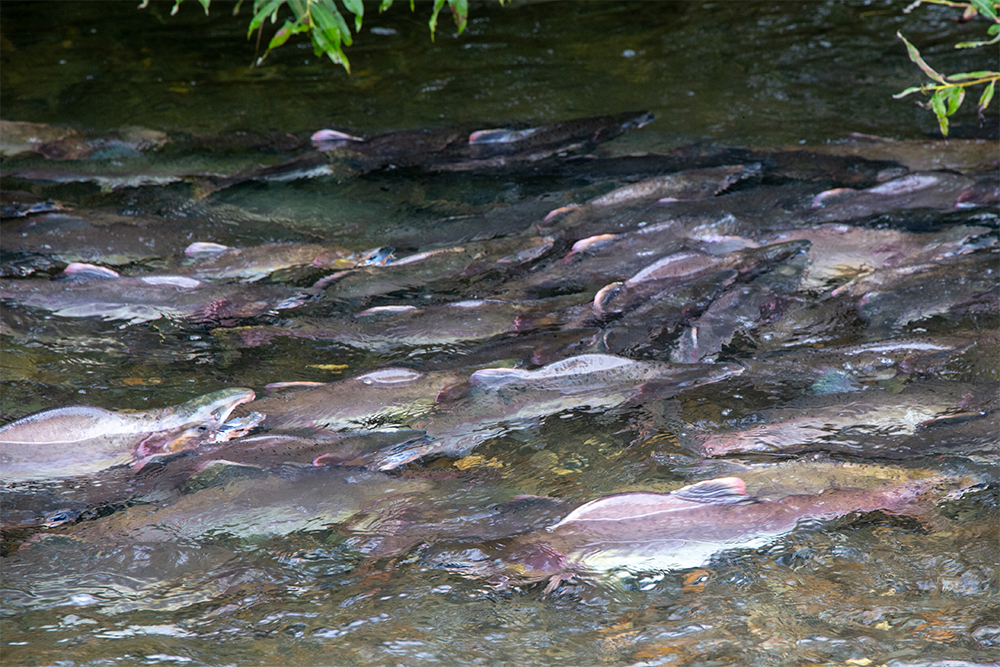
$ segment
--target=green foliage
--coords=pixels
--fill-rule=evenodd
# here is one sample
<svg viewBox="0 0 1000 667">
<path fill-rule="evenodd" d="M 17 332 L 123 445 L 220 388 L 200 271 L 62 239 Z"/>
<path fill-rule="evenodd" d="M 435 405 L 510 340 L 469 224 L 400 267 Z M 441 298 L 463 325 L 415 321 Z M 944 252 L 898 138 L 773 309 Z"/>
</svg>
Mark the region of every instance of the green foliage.
<svg viewBox="0 0 1000 667">
<path fill-rule="evenodd" d="M 257 59 L 256 64 L 260 65 L 272 50 L 284 44 L 295 35 L 308 33 L 317 56 L 325 54 L 333 62 L 341 65 L 350 73 L 350 64 L 343 47 L 352 45 L 353 38 L 344 14 L 353 15 L 354 33 L 360 33 L 364 14 L 363 0 L 339 0 L 340 8 L 337 0 L 253 0 L 253 15 L 249 25 L 248 38 L 257 30 L 259 41 L 267 22 L 274 24 L 278 21 L 279 13 L 291 14 L 270 40 L 264 53 Z M 438 17 L 445 4 L 449 7 L 459 34 L 466 28 L 468 17 L 468 0 L 435 0 L 429 23 L 432 41 L 436 32 Z M 383 12 L 391 7 L 393 0 L 381 0 L 378 12 Z M 208 15 L 211 0 L 198 0 Z M 175 14 L 183 0 L 176 0 L 171 15 Z M 244 0 L 239 0 L 232 14 L 237 14 Z M 410 10 L 415 11 L 414 0 L 410 0 Z M 146 7 L 149 0 L 144 0 L 140 8 Z"/>
<path fill-rule="evenodd" d="M 942 135 L 948 136 L 949 119 L 961 106 L 965 98 L 967 87 L 985 85 L 977 106 L 978 113 L 981 119 L 993 97 L 997 81 L 1000 80 L 1000 72 L 985 70 L 944 75 L 938 72 L 926 63 L 917 48 L 897 32 L 897 36 L 905 44 L 909 57 L 932 82 L 920 86 L 910 87 L 892 97 L 899 99 L 916 92 L 932 95 L 929 102 L 922 105 L 934 111 L 937 117 Z M 994 38 L 984 41 L 961 42 L 954 48 L 975 48 L 1000 42 L 1000 19 L 998 15 L 1000 0 L 971 0 L 967 2 L 954 2 L 950 0 L 917 0 L 903 11 L 907 14 L 922 3 L 939 4 L 963 9 L 962 21 L 968 21 L 979 15 L 992 22 L 986 33 Z"/>
</svg>

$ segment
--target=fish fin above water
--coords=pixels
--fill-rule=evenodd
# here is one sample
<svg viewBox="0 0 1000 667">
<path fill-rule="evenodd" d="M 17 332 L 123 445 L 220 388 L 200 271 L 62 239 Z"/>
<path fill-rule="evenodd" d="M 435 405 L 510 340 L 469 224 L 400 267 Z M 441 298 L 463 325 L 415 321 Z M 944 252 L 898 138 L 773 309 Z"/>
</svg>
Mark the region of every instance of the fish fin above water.
<svg viewBox="0 0 1000 667">
<path fill-rule="evenodd" d="M 207 242 L 193 242 L 184 251 L 185 256 L 196 259 L 211 257 L 219 254 L 231 249 L 230 247 L 222 244 Z"/>
<path fill-rule="evenodd" d="M 104 280 L 122 278 L 119 273 L 111 269 L 91 264 L 78 262 L 71 262 L 58 277 L 60 280 L 77 281 L 82 282 L 90 280 Z"/>
<path fill-rule="evenodd" d="M 744 481 L 736 477 L 728 477 L 702 481 L 676 490 L 668 494 L 683 500 L 705 504 L 727 505 L 740 504 L 754 500 L 747 493 Z"/>
<path fill-rule="evenodd" d="M 379 384 L 394 384 L 414 381 L 424 376 L 424 373 L 412 369 L 399 367 L 401 368 L 385 368 L 358 376 L 353 380 L 360 381 L 366 385 Z"/>
<path fill-rule="evenodd" d="M 404 313 L 410 313 L 421 310 L 418 307 L 410 305 L 392 305 L 388 306 L 380 306 L 372 307 L 356 313 L 355 318 L 367 318 L 390 317 L 396 315 L 400 315 Z"/>
<path fill-rule="evenodd" d="M 314 133 L 310 138 L 311 142 L 319 147 L 324 144 L 334 144 L 342 142 L 364 142 L 365 139 L 339 131 L 330 129 L 323 129 Z"/>
<path fill-rule="evenodd" d="M 531 136 L 542 128 L 532 128 L 517 130 L 506 128 L 498 128 L 496 129 L 487 129 L 475 131 L 471 133 L 468 139 L 468 145 L 497 144 L 506 144 L 519 142 Z"/>
</svg>

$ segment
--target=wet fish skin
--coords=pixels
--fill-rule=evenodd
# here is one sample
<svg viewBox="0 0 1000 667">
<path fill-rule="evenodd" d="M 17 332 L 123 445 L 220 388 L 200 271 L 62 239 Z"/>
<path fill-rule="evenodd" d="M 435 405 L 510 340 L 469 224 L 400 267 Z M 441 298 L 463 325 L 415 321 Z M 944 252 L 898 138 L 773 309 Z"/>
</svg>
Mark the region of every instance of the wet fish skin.
<svg viewBox="0 0 1000 667">
<path fill-rule="evenodd" d="M 322 130 L 314 134 L 314 145 L 332 165 L 347 165 L 357 174 L 389 166 L 420 169 L 428 171 L 474 171 L 487 169 L 514 168 L 522 164 L 532 164 L 560 153 L 576 151 L 613 139 L 627 131 L 645 126 L 654 118 L 647 112 L 633 112 L 616 115 L 568 120 L 534 127 L 491 128 L 469 125 L 436 129 L 403 130 L 366 138 L 357 137 L 334 131 Z M 281 170 L 280 166 L 269 174 L 272 178 Z M 288 170 L 298 168 L 289 160 Z"/>
<path fill-rule="evenodd" d="M 988 385 L 966 385 L 959 383 L 914 383 L 898 394 L 869 392 L 825 395 L 800 401 L 794 405 L 762 411 L 751 428 L 703 434 L 679 433 L 679 438 L 703 456 L 717 457 L 740 453 L 763 453 L 785 455 L 803 451 L 839 452 L 870 457 L 900 458 L 944 452 L 965 447 L 972 453 L 984 444 L 976 432 L 979 426 L 989 430 L 997 411 L 997 387 Z M 949 429 L 961 427 L 957 437 L 949 437 Z"/>
<path fill-rule="evenodd" d="M 365 299 L 370 297 L 433 287 L 437 291 L 449 291 L 441 286 L 496 272 L 502 275 L 538 260 L 554 247 L 554 240 L 548 237 L 527 236 L 479 241 L 429 250 L 411 255 L 399 257 L 381 266 L 368 266 L 334 273 L 318 282 L 315 286 L 323 288 L 327 297 L 343 299 Z"/>
<path fill-rule="evenodd" d="M 168 275 L 150 275 L 132 278 L 122 277 L 113 271 L 90 265 L 71 264 L 61 275 L 62 280 L 0 280 L 0 299 L 49 312 L 61 317 L 76 318 L 99 317 L 105 320 L 124 320 L 131 325 L 164 318 L 202 323 L 213 322 L 225 325 L 272 311 L 296 307 L 317 295 L 306 290 L 280 287 L 212 284 L 184 276 Z"/>
<path fill-rule="evenodd" d="M 915 172 L 858 192 L 845 191 L 836 193 L 835 202 L 824 208 L 823 193 L 817 196 L 811 213 L 806 218 L 811 222 L 828 222 L 858 219 L 891 212 L 925 208 L 947 211 L 956 209 L 962 196 L 976 184 L 976 180 L 966 176 L 943 172 Z M 967 206 L 975 206 L 975 198 L 967 200 Z"/>
<path fill-rule="evenodd" d="M 29 415 L 0 428 L 0 479 L 7 483 L 46 479 L 58 479 L 90 474 L 119 465 L 134 464 L 140 467 L 156 456 L 187 450 L 211 439 L 238 405 L 253 401 L 254 391 L 242 388 L 229 388 L 206 394 L 179 405 L 132 413 L 118 412 L 91 406 L 74 406 L 52 409 Z"/>
<path fill-rule="evenodd" d="M 272 394 L 247 405 L 237 412 L 238 417 L 243 411 L 255 411 L 265 415 L 263 426 L 267 430 L 282 429 L 312 429 L 325 431 L 356 430 L 401 426 L 432 408 L 438 395 L 449 387 L 464 382 L 464 374 L 451 371 L 425 373 L 406 368 L 390 368 L 381 369 L 335 382 L 317 385 L 275 387 Z"/>
<path fill-rule="evenodd" d="M 711 304 L 680 337 L 669 359 L 675 362 L 694 362 L 713 359 L 730 343 L 737 332 L 752 329 L 759 323 L 780 318 L 785 298 L 796 290 L 807 261 L 805 257 L 799 257 L 753 279 L 749 284 L 737 284 L 730 287 L 715 299 Z"/>
<path fill-rule="evenodd" d="M 868 343 L 819 347 L 786 348 L 767 352 L 756 358 L 740 361 L 747 369 L 747 376 L 759 381 L 777 378 L 787 381 L 804 375 L 813 378 L 835 369 L 863 381 L 882 380 L 894 376 L 897 371 L 927 375 L 938 372 L 948 361 L 977 345 L 972 338 L 953 336 L 914 336 L 902 338 L 893 338 Z"/>
<path fill-rule="evenodd" d="M 661 223 L 647 225 L 635 230 L 619 234 L 604 233 L 580 239 L 564 257 L 523 277 L 508 282 L 504 293 L 513 296 L 522 295 L 535 298 L 552 294 L 560 294 L 599 289 L 611 281 L 623 281 L 637 273 L 657 259 L 685 251 L 693 251 L 715 256 L 757 245 L 753 240 L 733 235 L 727 222 L 709 218 L 679 219 L 669 218 Z"/>
<path fill-rule="evenodd" d="M 944 315 L 969 303 L 981 300 L 997 311 L 996 286 L 996 265 L 999 252 L 994 248 L 987 248 L 969 254 L 950 257 L 937 261 L 876 270 L 840 287 L 832 293 L 835 297 L 852 300 L 856 304 L 857 314 L 876 332 L 897 332 L 910 323 L 936 315 Z M 963 276 L 958 281 L 954 276 Z"/>
<path fill-rule="evenodd" d="M 341 270 L 353 268 L 364 261 L 363 256 L 336 247 L 317 244 L 293 243 L 270 244 L 240 248 L 232 248 L 216 244 L 196 243 L 190 245 L 185 251 L 188 261 L 174 268 L 171 272 L 204 280 L 254 282 L 265 279 L 285 282 L 298 271 L 304 273 L 325 270 Z"/>
<path fill-rule="evenodd" d="M 605 354 L 586 354 L 564 359 L 532 371 L 513 369 L 486 369 L 478 371 L 469 378 L 467 390 L 454 392 L 426 413 L 406 424 L 411 428 L 425 432 L 425 437 L 376 454 L 364 461 L 365 465 L 381 470 L 392 470 L 422 457 L 434 454 L 464 455 L 486 440 L 496 437 L 511 429 L 521 428 L 549 415 L 576 408 L 609 409 L 629 402 L 666 398 L 681 391 L 705 384 L 721 381 L 741 373 L 743 368 L 735 364 L 672 364 L 660 362 L 640 362 Z"/>
<path fill-rule="evenodd" d="M 718 257 L 695 251 L 684 251 L 666 256 L 648 266 L 625 281 L 604 286 L 594 297 L 594 312 L 597 317 L 604 318 L 631 310 L 663 291 L 705 276 L 727 270 L 735 270 L 739 278 L 747 279 L 777 264 L 788 261 L 806 252 L 810 245 L 808 241 L 791 241 L 731 252 Z"/>
<path fill-rule="evenodd" d="M 566 301 L 515 302 L 495 299 L 473 299 L 424 307 L 410 306 L 382 306 L 364 310 L 348 318 L 328 319 L 299 318 L 281 326 L 271 325 L 218 330 L 213 333 L 242 347 L 254 347 L 265 344 L 277 337 L 284 336 L 314 340 L 331 340 L 352 347 L 383 352 L 414 347 L 427 348 L 447 346 L 544 329 L 558 323 L 558 310 Z"/>
<path fill-rule="evenodd" d="M 378 501 L 387 498 L 428 492 L 433 486 L 426 480 L 400 479 L 383 474 L 351 467 L 291 467 L 273 474 L 237 476 L 227 483 L 212 485 L 182 496 L 164 506 L 151 504 L 137 505 L 97 521 L 80 524 L 60 533 L 79 540 L 104 544 L 128 542 L 173 542 L 179 540 L 205 540 L 225 536 L 247 539 L 263 539 L 283 536 L 295 532 L 322 529 L 345 521 Z"/>
<path fill-rule="evenodd" d="M 636 572 L 672 570 L 706 566 L 714 555 L 729 550 L 761 547 L 794 530 L 802 522 L 826 521 L 859 512 L 880 511 L 897 514 L 919 513 L 926 498 L 955 481 L 939 477 L 888 484 L 875 489 L 831 489 L 815 495 L 794 495 L 764 502 L 747 495 L 743 480 L 735 477 L 707 480 L 666 494 L 628 493 L 604 497 L 577 508 L 561 521 L 545 530 L 514 539 L 494 554 L 503 564 L 499 567 L 490 562 L 468 568 L 471 573 L 499 578 L 501 582 L 533 582 L 549 580 L 549 591 L 561 581 L 579 575 L 590 576 L 620 569 Z"/>
<path fill-rule="evenodd" d="M 864 274 L 892 267 L 914 265 L 936 261 L 968 252 L 982 244 L 993 245 L 997 242 L 988 236 L 991 230 L 980 226 L 956 225 L 939 232 L 929 233 L 917 233 L 886 229 L 872 229 L 841 224 L 828 223 L 811 227 L 779 231 L 763 242 L 768 243 L 798 240 L 808 241 L 812 244 L 807 253 L 809 264 L 806 269 L 800 289 L 809 290 L 826 290 Z M 984 237 L 979 243 L 972 240 L 977 237 Z"/>
</svg>

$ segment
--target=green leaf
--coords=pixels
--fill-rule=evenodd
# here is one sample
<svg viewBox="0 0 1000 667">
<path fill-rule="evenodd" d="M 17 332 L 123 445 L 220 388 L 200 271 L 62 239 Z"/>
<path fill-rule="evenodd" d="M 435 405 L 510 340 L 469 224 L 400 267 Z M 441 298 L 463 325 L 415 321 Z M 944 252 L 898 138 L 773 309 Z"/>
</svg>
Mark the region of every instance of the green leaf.
<svg viewBox="0 0 1000 667">
<path fill-rule="evenodd" d="M 916 47 L 909 42 L 897 31 L 896 35 L 903 41 L 906 46 L 911 61 L 918 65 L 919 68 L 932 79 L 940 83 L 946 83 L 945 79 L 938 73 L 925 63 Z"/>
<path fill-rule="evenodd" d="M 335 44 L 330 40 L 328 35 L 322 31 L 314 29 L 311 34 L 314 47 L 314 51 L 317 55 L 324 54 L 335 64 L 341 64 L 350 74 L 350 65 L 348 60 L 339 44 Z"/>
<path fill-rule="evenodd" d="M 211 1 L 212 0 L 199 0 L 199 1 L 203 8 L 206 16 L 209 15 L 209 8 Z"/>
<path fill-rule="evenodd" d="M 975 7 L 982 15 L 993 21 L 997 21 L 998 19 L 996 12 L 991 1 L 992 0 L 971 0 L 971 5 Z"/>
<path fill-rule="evenodd" d="M 940 130 L 943 136 L 947 136 L 948 132 L 948 126 L 947 111 L 945 101 L 945 90 L 937 90 L 930 100 L 931 106 L 937 117 L 939 124 Z"/>
<path fill-rule="evenodd" d="M 282 28 L 277 31 L 270 41 L 267 47 L 268 52 L 284 44 L 294 34 L 305 31 L 305 25 L 302 30 L 296 30 L 296 26 L 302 26 L 298 22 L 288 18 Z"/>
<path fill-rule="evenodd" d="M 468 11 L 468 0 L 447 0 L 452 12 L 453 17 L 459 34 L 463 33 L 467 25 Z"/>
<path fill-rule="evenodd" d="M 964 100 L 965 95 L 965 91 L 964 87 L 949 88 L 946 93 L 947 109 L 947 115 L 950 116 L 956 112 Z"/>
<path fill-rule="evenodd" d="M 362 0 L 342 0 L 346 9 L 355 15 L 355 32 L 358 33 L 361 29 L 364 10 Z"/>
<path fill-rule="evenodd" d="M 429 23 L 432 41 L 434 40 L 437 25 L 438 15 L 445 4 L 446 0 L 435 0 L 433 11 Z"/>
<path fill-rule="evenodd" d="M 381 13 L 389 9 L 393 5 L 393 0 L 381 0 L 378 12 Z"/>
<path fill-rule="evenodd" d="M 329 10 L 327 3 L 316 3 L 311 10 L 311 14 L 314 20 L 313 34 L 314 42 L 320 43 L 323 51 L 329 50 L 326 45 L 329 44 L 333 50 L 340 50 L 340 45 L 343 41 L 343 33 L 340 26 L 333 15 Z"/>
<path fill-rule="evenodd" d="M 976 79 L 1000 76 L 1000 72 L 984 71 L 972 72 L 958 73 L 947 77 L 948 80 L 954 82 L 973 79 Z"/>
<path fill-rule="evenodd" d="M 255 2 L 254 6 L 255 14 L 250 23 L 248 31 L 248 39 L 255 29 L 258 29 L 270 15 L 273 23 L 277 12 L 281 5 L 285 3 L 285 0 L 268 0 L 265 2 Z"/>
<path fill-rule="evenodd" d="M 923 86 L 915 86 L 906 89 L 903 91 L 892 96 L 895 99 L 900 99 L 913 93 L 917 92 L 921 92 L 925 90 Z"/>
<path fill-rule="evenodd" d="M 988 41 L 962 42 L 956 44 L 955 48 L 975 48 L 980 46 L 992 44 L 1000 42 L 1000 35 L 999 35 Z"/>
<path fill-rule="evenodd" d="M 172 9 L 170 13 L 171 17 L 177 14 L 180 5 L 183 0 L 176 0 L 175 4 Z"/>
<path fill-rule="evenodd" d="M 340 36 L 344 44 L 349 46 L 354 42 L 348 26 L 342 15 L 332 0 L 319 0 L 319 2 L 326 6 L 330 11 L 339 29 Z M 342 52 L 340 57 L 343 57 Z"/>
<path fill-rule="evenodd" d="M 996 81 L 991 81 L 986 87 L 977 105 L 980 113 L 984 112 L 992 99 L 994 93 Z"/>
<path fill-rule="evenodd" d="M 309 21 L 308 17 L 310 16 L 309 4 L 308 0 L 287 0 L 290 7 L 295 17 L 308 23 Z"/>
</svg>

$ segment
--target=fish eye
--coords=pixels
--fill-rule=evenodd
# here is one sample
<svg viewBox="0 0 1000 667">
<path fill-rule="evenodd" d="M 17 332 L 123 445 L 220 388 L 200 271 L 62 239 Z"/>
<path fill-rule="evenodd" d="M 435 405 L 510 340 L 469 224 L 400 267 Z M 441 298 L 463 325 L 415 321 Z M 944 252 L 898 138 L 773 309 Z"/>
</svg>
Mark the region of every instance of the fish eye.
<svg viewBox="0 0 1000 667">
<path fill-rule="evenodd" d="M 201 433 L 208 431 L 208 426 L 203 424 L 197 427 L 197 431 Z"/>
</svg>

